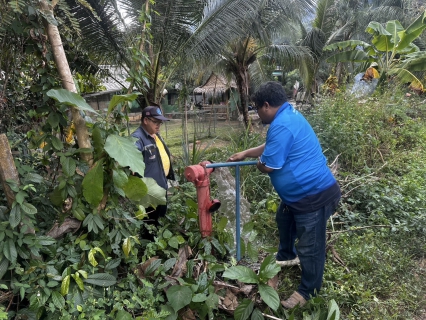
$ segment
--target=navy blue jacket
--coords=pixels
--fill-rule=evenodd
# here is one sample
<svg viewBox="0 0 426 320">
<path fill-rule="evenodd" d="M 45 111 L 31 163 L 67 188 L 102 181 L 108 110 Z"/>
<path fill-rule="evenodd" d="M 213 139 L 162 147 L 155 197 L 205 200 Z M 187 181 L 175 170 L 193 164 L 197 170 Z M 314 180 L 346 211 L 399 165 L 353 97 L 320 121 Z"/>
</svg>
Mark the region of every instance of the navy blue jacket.
<svg viewBox="0 0 426 320">
<path fill-rule="evenodd" d="M 156 145 L 154 138 L 152 137 L 140 126 L 139 128 L 132 133 L 132 136 L 138 139 L 135 143 L 138 149 L 142 152 L 143 158 L 145 165 L 145 169 L 144 176 L 153 178 L 157 183 L 158 185 L 167 190 L 168 188 L 167 179 L 175 180 L 173 169 L 170 162 L 170 168 L 167 178 L 165 175 L 159 151 Z M 163 142 L 163 144 L 171 162 L 170 156 L 170 152 L 163 140 L 159 134 L 157 134 L 158 138 Z"/>
</svg>

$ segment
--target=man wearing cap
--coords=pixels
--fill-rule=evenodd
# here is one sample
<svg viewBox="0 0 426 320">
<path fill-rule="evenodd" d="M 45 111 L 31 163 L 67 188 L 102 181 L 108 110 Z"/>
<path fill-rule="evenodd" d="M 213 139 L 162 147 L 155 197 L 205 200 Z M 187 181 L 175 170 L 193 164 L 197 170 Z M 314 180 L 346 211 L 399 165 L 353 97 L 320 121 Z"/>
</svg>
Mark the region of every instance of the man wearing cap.
<svg viewBox="0 0 426 320">
<path fill-rule="evenodd" d="M 144 176 L 152 178 L 156 181 L 159 186 L 167 190 L 168 186 L 167 179 L 175 180 L 170 158 L 170 152 L 165 143 L 159 134 L 160 127 L 164 121 L 168 121 L 170 120 L 163 116 L 160 108 L 156 106 L 149 106 L 143 109 L 140 127 L 132 133 L 132 136 L 138 139 L 136 143 L 137 148 L 142 152 L 145 168 Z M 167 205 L 159 205 L 156 209 L 150 208 L 147 209 L 149 219 L 149 223 L 158 226 L 158 219 L 165 216 L 167 208 Z"/>
<path fill-rule="evenodd" d="M 281 199 L 281 203 L 276 214 L 276 220 L 279 233 L 279 245 L 276 257 L 277 263 L 282 266 L 300 262 L 302 270 L 301 282 L 296 291 L 287 299 L 280 303 L 286 308 L 292 308 L 297 305 L 302 306 L 312 297 L 316 295 L 321 288 L 326 256 L 326 227 L 328 218 L 334 213 L 341 196 L 340 188 L 332 173 L 328 167 L 319 142 L 312 128 L 305 118 L 287 102 L 286 94 L 281 84 L 277 82 L 265 82 L 251 98 L 263 123 L 270 125 L 267 134 L 265 143 L 259 146 L 239 152 L 231 156 L 227 161 L 241 161 L 248 157 L 258 158 L 257 168 L 264 173 L 268 173 L 274 187 Z"/>
</svg>

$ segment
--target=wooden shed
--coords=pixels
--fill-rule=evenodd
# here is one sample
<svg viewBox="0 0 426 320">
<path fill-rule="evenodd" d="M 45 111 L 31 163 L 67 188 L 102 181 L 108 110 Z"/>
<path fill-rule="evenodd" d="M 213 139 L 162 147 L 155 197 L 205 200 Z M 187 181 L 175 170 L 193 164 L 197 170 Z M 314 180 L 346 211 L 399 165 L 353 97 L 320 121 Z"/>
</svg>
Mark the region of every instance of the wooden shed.
<svg viewBox="0 0 426 320">
<path fill-rule="evenodd" d="M 230 114 L 237 110 L 238 94 L 236 94 L 236 84 L 234 80 L 229 81 L 223 76 L 212 73 L 205 83 L 201 86 L 197 87 L 193 90 L 193 100 L 198 106 L 201 102 L 203 110 L 209 111 L 210 114 L 214 114 L 219 119 L 225 119 L 229 120 Z"/>
</svg>

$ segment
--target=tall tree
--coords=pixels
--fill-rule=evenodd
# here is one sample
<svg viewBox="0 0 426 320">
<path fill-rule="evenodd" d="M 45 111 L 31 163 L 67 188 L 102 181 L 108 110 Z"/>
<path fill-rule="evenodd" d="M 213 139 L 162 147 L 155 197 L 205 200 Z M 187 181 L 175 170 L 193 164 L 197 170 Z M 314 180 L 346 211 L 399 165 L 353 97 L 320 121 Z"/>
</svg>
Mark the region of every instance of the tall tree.
<svg viewBox="0 0 426 320">
<path fill-rule="evenodd" d="M 96 5 L 96 0 L 87 0 L 93 11 L 86 9 L 76 11 L 80 22 L 88 24 L 82 29 L 85 46 L 90 51 L 96 50 L 95 60 L 123 65 L 130 71 L 132 55 L 130 51 L 123 50 L 123 46 L 143 49 L 134 42 L 140 40 L 148 60 L 142 67 L 147 80 L 139 90 L 146 91 L 145 97 L 146 103 L 159 103 L 164 86 L 178 68 L 192 66 L 203 61 L 228 57 L 228 66 L 226 70 L 232 73 L 237 81 L 242 103 L 240 109 L 244 114 L 244 120 L 248 122 L 247 103 L 247 95 L 250 84 L 249 68 L 257 59 L 259 54 L 266 58 L 274 58 L 281 63 L 301 64 L 307 61 L 310 52 L 303 48 L 291 46 L 290 43 L 275 41 L 282 37 L 282 32 L 294 32 L 294 22 L 308 12 L 312 12 L 314 4 L 311 0 L 296 1 L 266 0 L 160 0 L 120 0 L 121 8 L 124 13 L 124 21 L 119 13 L 116 2 L 112 0 L 105 0 L 102 6 Z M 74 0 L 67 0 L 72 8 L 78 5 Z"/>
<path fill-rule="evenodd" d="M 54 19 L 53 11 L 55 3 L 55 0 L 50 5 L 46 0 L 42 0 L 38 3 L 40 4 L 40 9 L 45 17 L 45 27 L 48 39 L 51 45 L 53 55 L 63 87 L 71 92 L 77 93 L 77 91 L 65 53 L 57 26 L 53 23 Z M 72 106 L 71 109 L 73 124 L 74 122 L 79 147 L 82 148 L 91 149 L 91 144 L 88 131 L 85 120 L 83 119 L 77 106 Z M 81 156 L 86 162 L 90 163 L 92 159 L 91 153 L 82 152 Z"/>
</svg>

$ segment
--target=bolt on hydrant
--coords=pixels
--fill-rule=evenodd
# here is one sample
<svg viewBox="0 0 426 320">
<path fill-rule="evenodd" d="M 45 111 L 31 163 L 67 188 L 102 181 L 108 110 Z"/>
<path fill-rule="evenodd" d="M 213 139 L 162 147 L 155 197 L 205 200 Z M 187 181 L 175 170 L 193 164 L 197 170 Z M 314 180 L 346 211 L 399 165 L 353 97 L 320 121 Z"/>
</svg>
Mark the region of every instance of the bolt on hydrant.
<svg viewBox="0 0 426 320">
<path fill-rule="evenodd" d="M 197 194 L 199 221 L 200 231 L 203 238 L 212 235 L 212 218 L 211 213 L 212 213 L 218 210 L 221 204 L 219 200 L 215 199 L 211 200 L 210 197 L 210 182 L 209 175 L 213 172 L 214 168 L 206 168 L 206 165 L 211 164 L 209 161 L 204 161 L 196 165 L 192 165 L 185 168 L 184 174 L 186 178 L 189 182 L 193 182 L 196 188 Z"/>
</svg>

